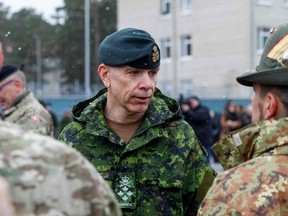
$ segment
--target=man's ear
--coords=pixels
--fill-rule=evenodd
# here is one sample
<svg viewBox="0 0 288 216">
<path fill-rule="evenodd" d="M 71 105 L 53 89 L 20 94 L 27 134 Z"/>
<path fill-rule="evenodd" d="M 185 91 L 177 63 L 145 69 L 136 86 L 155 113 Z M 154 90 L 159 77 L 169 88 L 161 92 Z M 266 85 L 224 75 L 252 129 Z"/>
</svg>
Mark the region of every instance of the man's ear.
<svg viewBox="0 0 288 216">
<path fill-rule="evenodd" d="M 110 87 L 110 81 L 108 67 L 106 65 L 102 64 L 100 64 L 98 68 L 98 73 L 105 87 L 108 88 Z"/>
<path fill-rule="evenodd" d="M 264 99 L 264 116 L 265 120 L 271 119 L 275 117 L 276 117 L 277 113 L 278 106 L 277 97 L 272 93 L 267 93 Z"/>
<path fill-rule="evenodd" d="M 22 92 L 23 92 L 23 82 L 16 78 L 14 79 L 12 84 L 16 87 L 15 90 L 15 91 Z"/>
</svg>

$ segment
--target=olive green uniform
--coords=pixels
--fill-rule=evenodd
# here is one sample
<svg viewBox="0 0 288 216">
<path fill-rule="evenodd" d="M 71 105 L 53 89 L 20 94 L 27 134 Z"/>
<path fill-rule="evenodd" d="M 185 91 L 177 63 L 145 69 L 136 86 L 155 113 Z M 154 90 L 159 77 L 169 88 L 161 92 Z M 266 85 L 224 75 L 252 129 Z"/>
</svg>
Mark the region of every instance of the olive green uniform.
<svg viewBox="0 0 288 216">
<path fill-rule="evenodd" d="M 209 166 L 203 153 L 200 145 L 191 127 L 182 118 L 179 105 L 176 101 L 163 95 L 159 90 L 156 90 L 154 97 L 148 108 L 145 118 L 130 140 L 126 143 L 107 125 L 103 113 L 107 98 L 106 89 L 102 89 L 94 98 L 80 103 L 73 108 L 74 121 L 64 128 L 59 137 L 59 139 L 80 151 L 88 160 L 92 162 L 97 169 L 102 175 L 111 185 L 118 199 L 119 205 L 122 208 L 124 215 L 191 215 L 196 214 L 199 205 L 211 184 L 216 174 Z"/>
</svg>

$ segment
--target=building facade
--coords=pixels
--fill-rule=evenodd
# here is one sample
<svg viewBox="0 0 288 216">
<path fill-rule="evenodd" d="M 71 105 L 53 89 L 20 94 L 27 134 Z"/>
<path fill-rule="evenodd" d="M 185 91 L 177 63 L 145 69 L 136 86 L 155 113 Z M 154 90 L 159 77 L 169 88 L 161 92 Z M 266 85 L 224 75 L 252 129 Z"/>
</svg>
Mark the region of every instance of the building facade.
<svg viewBox="0 0 288 216">
<path fill-rule="evenodd" d="M 158 87 L 166 94 L 177 99 L 181 93 L 185 97 L 192 95 L 197 95 L 203 98 L 250 98 L 252 94 L 252 89 L 243 87 L 236 82 L 236 77 L 244 72 L 254 68 L 258 64 L 265 41 L 272 27 L 288 21 L 288 0 L 240 0 L 242 1 L 221 0 L 117 0 L 118 29 L 129 27 L 141 28 L 149 32 L 156 40 L 160 47 L 161 53 L 161 64 L 158 82 Z"/>
</svg>

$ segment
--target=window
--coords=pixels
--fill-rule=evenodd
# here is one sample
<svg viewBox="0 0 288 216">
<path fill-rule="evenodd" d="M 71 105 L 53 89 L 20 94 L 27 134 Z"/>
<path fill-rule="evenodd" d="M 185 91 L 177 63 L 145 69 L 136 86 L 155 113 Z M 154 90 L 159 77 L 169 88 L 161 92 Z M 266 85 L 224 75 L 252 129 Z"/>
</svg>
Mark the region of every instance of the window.
<svg viewBox="0 0 288 216">
<path fill-rule="evenodd" d="M 161 46 L 160 44 L 161 48 L 160 48 L 161 50 L 161 57 L 162 59 L 166 59 L 171 57 L 171 42 L 169 38 L 166 38 L 161 40 Z"/>
<path fill-rule="evenodd" d="M 180 93 L 184 95 L 185 96 L 190 96 L 194 93 L 192 91 L 193 87 L 193 84 L 191 80 L 183 79 L 184 80 L 180 80 L 180 90 L 179 88 Z"/>
<path fill-rule="evenodd" d="M 181 12 L 184 14 L 190 13 L 191 11 L 192 5 L 191 1 L 193 0 L 181 0 Z"/>
<path fill-rule="evenodd" d="M 170 0 L 161 0 L 161 15 L 169 15 L 171 12 L 171 4 Z"/>
<path fill-rule="evenodd" d="M 265 43 L 269 35 L 270 29 L 269 27 L 259 27 L 258 30 L 258 42 L 257 49 L 259 53 L 263 53 L 262 52 L 264 48 Z"/>
<path fill-rule="evenodd" d="M 192 39 L 190 35 L 185 35 L 181 37 L 181 56 L 183 57 L 188 56 L 192 56 Z"/>
<path fill-rule="evenodd" d="M 256 4 L 265 6 L 269 6 L 272 5 L 272 0 L 256 0 Z"/>
</svg>

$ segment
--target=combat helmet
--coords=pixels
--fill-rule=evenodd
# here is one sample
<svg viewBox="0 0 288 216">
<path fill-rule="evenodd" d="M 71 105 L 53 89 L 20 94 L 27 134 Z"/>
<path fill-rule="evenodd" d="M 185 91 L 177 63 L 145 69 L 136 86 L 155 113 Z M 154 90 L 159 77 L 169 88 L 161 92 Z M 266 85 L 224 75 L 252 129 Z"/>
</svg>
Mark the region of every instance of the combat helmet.
<svg viewBox="0 0 288 216">
<path fill-rule="evenodd" d="M 259 64 L 254 71 L 249 71 L 238 77 L 235 79 L 241 84 L 247 86 L 253 86 L 253 83 L 264 84 L 262 85 L 284 86 L 288 86 L 288 23 L 282 24 L 277 27 L 270 30 L 269 36 L 266 42 Z"/>
</svg>

